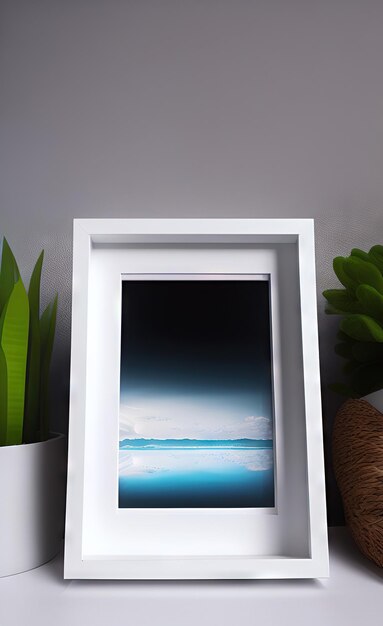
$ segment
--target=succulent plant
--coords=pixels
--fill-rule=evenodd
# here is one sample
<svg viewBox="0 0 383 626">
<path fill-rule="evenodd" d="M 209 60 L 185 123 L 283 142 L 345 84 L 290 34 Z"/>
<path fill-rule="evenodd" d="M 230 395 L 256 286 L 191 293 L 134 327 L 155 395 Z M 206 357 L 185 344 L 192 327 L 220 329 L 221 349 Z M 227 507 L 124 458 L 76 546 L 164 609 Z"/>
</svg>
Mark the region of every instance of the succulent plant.
<svg viewBox="0 0 383 626">
<path fill-rule="evenodd" d="M 336 275 L 343 286 L 342 289 L 326 289 L 323 294 L 327 301 L 327 313 L 341 316 L 338 335 L 339 342 L 335 347 L 336 353 L 345 360 L 343 371 L 347 380 L 347 384 L 340 383 L 332 386 L 334 390 L 349 397 L 358 398 L 383 388 L 383 245 L 375 245 L 368 252 L 355 248 L 351 251 L 351 255 L 347 257 L 337 256 L 332 263 Z"/>
<path fill-rule="evenodd" d="M 31 276 L 28 293 L 25 288 L 14 256 L 5 238 L 3 242 L 0 275 L 0 445 L 14 445 L 48 439 L 49 434 L 48 413 L 48 378 L 55 331 L 57 307 L 57 294 L 47 307 L 40 317 L 40 283 L 44 252 L 40 254 Z"/>
</svg>

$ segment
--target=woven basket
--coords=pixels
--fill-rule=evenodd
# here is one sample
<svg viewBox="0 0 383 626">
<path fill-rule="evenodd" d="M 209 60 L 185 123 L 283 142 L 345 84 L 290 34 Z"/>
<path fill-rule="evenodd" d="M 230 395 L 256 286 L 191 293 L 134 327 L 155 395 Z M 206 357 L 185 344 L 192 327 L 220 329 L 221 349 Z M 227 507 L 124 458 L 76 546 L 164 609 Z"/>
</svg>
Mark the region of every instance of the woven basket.
<svg viewBox="0 0 383 626">
<path fill-rule="evenodd" d="M 348 400 L 342 406 L 336 415 L 333 432 L 333 462 L 336 479 L 343 499 L 346 520 L 355 541 L 362 552 L 379 566 L 383 568 L 383 415 L 365 400 Z"/>
</svg>

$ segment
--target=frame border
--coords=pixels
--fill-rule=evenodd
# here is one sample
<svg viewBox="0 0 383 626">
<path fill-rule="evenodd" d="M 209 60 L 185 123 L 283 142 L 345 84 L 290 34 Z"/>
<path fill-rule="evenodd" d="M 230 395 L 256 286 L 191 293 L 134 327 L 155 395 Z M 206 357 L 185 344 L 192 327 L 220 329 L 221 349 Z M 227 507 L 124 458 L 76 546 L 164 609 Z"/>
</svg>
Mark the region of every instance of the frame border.
<svg viewBox="0 0 383 626">
<path fill-rule="evenodd" d="M 201 579 L 302 578 L 327 577 L 329 568 L 328 555 L 323 444 L 317 317 L 314 233 L 313 219 L 74 219 L 72 314 L 70 415 L 68 462 L 68 474 L 64 578 L 141 579 Z M 87 346 L 85 340 L 88 321 L 88 279 L 92 243 L 163 243 L 251 243 L 256 236 L 257 243 L 297 243 L 298 251 L 304 398 L 306 434 L 308 507 L 311 558 L 210 556 L 184 557 L 133 556 L 110 559 L 103 557 L 82 558 L 82 520 L 84 484 L 85 419 L 87 367 Z M 80 390 L 79 381 L 83 384 Z"/>
</svg>

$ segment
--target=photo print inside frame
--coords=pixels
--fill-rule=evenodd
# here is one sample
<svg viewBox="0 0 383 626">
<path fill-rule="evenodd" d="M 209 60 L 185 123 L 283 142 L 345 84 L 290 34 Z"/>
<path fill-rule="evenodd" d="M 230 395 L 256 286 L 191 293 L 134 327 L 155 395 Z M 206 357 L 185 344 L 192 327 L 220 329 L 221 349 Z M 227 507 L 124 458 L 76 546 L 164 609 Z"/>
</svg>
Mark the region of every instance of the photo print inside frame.
<svg viewBox="0 0 383 626">
<path fill-rule="evenodd" d="M 273 439 L 274 435 L 271 346 L 270 284 L 267 276 L 229 277 L 135 277 L 124 275 L 122 281 L 121 365 L 120 382 L 118 508 L 269 508 L 275 506 L 275 491 Z"/>
</svg>

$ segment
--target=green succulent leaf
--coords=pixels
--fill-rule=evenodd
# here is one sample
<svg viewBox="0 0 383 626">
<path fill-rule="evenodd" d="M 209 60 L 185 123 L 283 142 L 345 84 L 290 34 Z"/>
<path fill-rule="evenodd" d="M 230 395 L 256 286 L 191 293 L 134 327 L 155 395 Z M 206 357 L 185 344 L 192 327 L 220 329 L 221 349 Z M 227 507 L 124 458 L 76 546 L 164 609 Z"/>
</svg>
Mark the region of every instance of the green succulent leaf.
<svg viewBox="0 0 383 626">
<path fill-rule="evenodd" d="M 383 275 L 383 246 L 381 245 L 374 245 L 370 250 L 368 254 L 371 262 L 373 262 Z"/>
<path fill-rule="evenodd" d="M 383 363 L 383 344 L 375 342 L 366 342 L 356 341 L 351 347 L 351 352 L 352 354 L 350 358 L 352 358 L 361 363 Z"/>
<path fill-rule="evenodd" d="M 49 384 L 49 374 L 51 358 L 53 347 L 56 323 L 58 296 L 56 295 L 52 302 L 46 308 L 41 317 L 40 324 L 41 352 L 41 373 L 40 392 L 41 396 L 40 401 L 40 436 L 42 440 L 48 439 L 49 433 L 49 398 L 48 394 Z"/>
<path fill-rule="evenodd" d="M 359 302 L 362 306 L 363 312 L 372 317 L 380 323 L 383 323 L 383 295 L 377 291 L 374 287 L 366 284 L 362 284 L 357 288 L 356 293 Z"/>
<path fill-rule="evenodd" d="M 383 342 L 383 328 L 373 319 L 366 315 L 356 314 L 345 317 L 340 324 L 340 329 L 349 336 L 359 341 L 372 342 Z"/>
<path fill-rule="evenodd" d="M 333 268 L 336 275 L 339 280 L 344 287 L 348 290 L 351 295 L 354 295 L 357 287 L 358 283 L 354 280 L 345 272 L 344 264 L 347 258 L 340 256 L 334 258 L 333 263 Z"/>
<path fill-rule="evenodd" d="M 350 257 L 345 259 L 343 263 L 343 270 L 356 285 L 366 284 L 375 288 L 379 293 L 383 294 L 383 277 L 381 273 L 373 263 L 367 262 L 359 258 L 350 256 Z"/>
<path fill-rule="evenodd" d="M 14 286 L 20 277 L 19 270 L 15 258 L 7 241 L 6 238 L 3 238 L 1 265 L 0 276 L 0 316 L 9 298 Z"/>
<path fill-rule="evenodd" d="M 30 308 L 30 322 L 28 348 L 27 373 L 26 378 L 26 392 L 24 418 L 23 440 L 26 444 L 37 440 L 40 427 L 40 361 L 41 355 L 40 322 L 40 285 L 44 251 L 42 251 L 36 263 L 32 273 L 28 293 Z"/>
<path fill-rule="evenodd" d="M 328 303 L 329 312 L 342 315 L 337 336 L 338 342 L 335 346 L 335 352 L 345 360 L 343 371 L 347 378 L 347 384 L 338 384 L 330 386 L 335 392 L 348 397 L 360 397 L 377 390 L 383 388 L 383 245 L 375 245 L 367 253 L 358 248 L 353 248 L 349 257 L 335 257 L 333 264 L 335 273 L 345 289 L 333 289 L 324 291 L 323 294 Z"/>
<path fill-rule="evenodd" d="M 341 315 L 345 313 L 341 311 L 332 306 L 327 303 L 325 309 L 325 314 L 330 315 Z"/>
<path fill-rule="evenodd" d="M 323 290 L 323 295 L 328 302 L 334 310 L 333 312 L 363 313 L 363 308 L 358 300 L 351 295 L 347 289 L 329 289 L 324 291 Z"/>
<path fill-rule="evenodd" d="M 355 340 L 341 330 L 339 329 L 337 332 L 336 336 L 339 341 L 342 342 L 348 343 L 352 345 L 357 341 Z"/>
<path fill-rule="evenodd" d="M 22 443 L 25 390 L 26 367 L 28 343 L 29 317 L 29 304 L 27 294 L 21 279 L 19 277 L 11 292 L 0 319 L 0 344 L 2 353 L 0 359 L 1 391 L 5 394 L 0 406 L 1 413 L 0 417 L 0 423 L 2 423 L 3 445 L 14 445 Z"/>
<path fill-rule="evenodd" d="M 342 358 L 360 363 L 383 363 L 383 343 L 372 342 L 354 341 L 352 340 L 348 342 L 346 340 L 336 344 L 334 349 L 336 354 Z"/>
<path fill-rule="evenodd" d="M 371 262 L 371 257 L 370 259 L 369 254 L 358 248 L 353 248 L 351 251 L 351 256 L 353 256 L 361 259 L 367 262 Z"/>
</svg>

